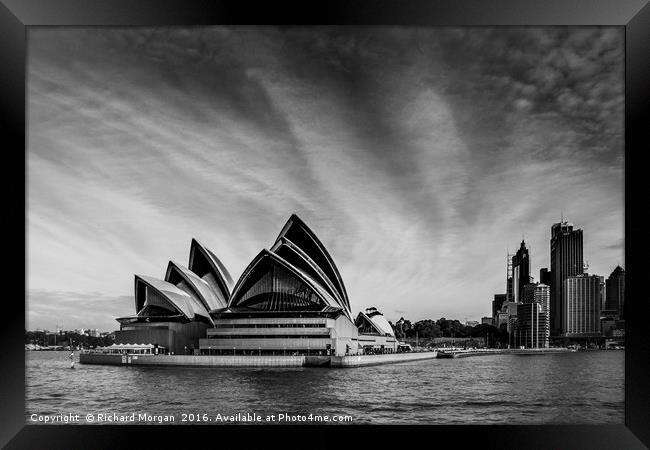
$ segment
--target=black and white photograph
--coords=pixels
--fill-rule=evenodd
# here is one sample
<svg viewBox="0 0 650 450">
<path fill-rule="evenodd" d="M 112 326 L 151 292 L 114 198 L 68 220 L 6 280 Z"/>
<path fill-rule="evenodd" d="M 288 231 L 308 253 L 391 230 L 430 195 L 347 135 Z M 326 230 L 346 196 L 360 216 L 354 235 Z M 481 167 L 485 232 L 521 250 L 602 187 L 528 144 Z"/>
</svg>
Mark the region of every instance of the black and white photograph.
<svg viewBox="0 0 650 450">
<path fill-rule="evenodd" d="M 223 26 L 155 27 L 37 27 L 28 30 L 26 68 L 26 178 L 25 423 L 35 425 L 347 425 L 623 425 L 625 421 L 625 29 L 613 26 Z"/>
</svg>

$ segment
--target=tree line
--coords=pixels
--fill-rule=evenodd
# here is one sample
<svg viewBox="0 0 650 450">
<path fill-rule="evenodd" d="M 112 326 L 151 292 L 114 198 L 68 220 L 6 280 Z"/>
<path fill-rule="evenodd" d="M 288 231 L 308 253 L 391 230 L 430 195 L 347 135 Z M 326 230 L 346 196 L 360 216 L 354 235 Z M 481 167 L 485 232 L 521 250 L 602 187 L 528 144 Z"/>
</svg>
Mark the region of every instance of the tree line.
<svg viewBox="0 0 650 450">
<path fill-rule="evenodd" d="M 77 333 L 73 331 L 63 331 L 59 333 L 47 333 L 43 331 L 31 331 L 25 330 L 25 344 L 32 344 L 42 346 L 62 346 L 66 347 L 70 345 L 75 346 L 80 346 L 84 348 L 103 346 L 109 346 L 113 344 L 115 336 L 112 334 L 96 337 Z"/>
<path fill-rule="evenodd" d="M 505 324 L 498 328 L 488 324 L 479 324 L 475 326 L 467 326 L 463 324 L 458 320 L 452 319 L 441 318 L 437 320 L 427 319 L 418 321 L 414 323 L 402 317 L 395 324 L 389 322 L 393 328 L 396 338 L 404 340 L 419 339 L 424 345 L 429 340 L 442 337 L 453 338 L 473 338 L 482 339 L 489 347 L 507 346 L 508 340 L 508 336 Z"/>
</svg>

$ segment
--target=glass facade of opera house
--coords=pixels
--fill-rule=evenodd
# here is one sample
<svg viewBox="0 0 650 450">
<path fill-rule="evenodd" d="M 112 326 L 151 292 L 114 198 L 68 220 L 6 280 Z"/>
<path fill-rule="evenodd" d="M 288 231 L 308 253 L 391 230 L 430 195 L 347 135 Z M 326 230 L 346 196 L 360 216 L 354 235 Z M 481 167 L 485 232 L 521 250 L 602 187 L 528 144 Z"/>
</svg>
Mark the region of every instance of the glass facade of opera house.
<svg viewBox="0 0 650 450">
<path fill-rule="evenodd" d="M 216 254 L 192 239 L 188 267 L 170 261 L 164 280 L 135 275 L 135 315 L 117 318 L 121 329 L 116 334 L 116 344 L 152 344 L 165 353 L 217 355 L 348 355 L 372 353 L 391 353 L 397 351 L 398 345 L 391 326 L 382 314 L 373 307 L 353 317 L 347 293 L 340 274 L 330 255 L 316 236 L 299 217 L 292 214 L 269 251 L 264 249 L 253 259 L 235 284 Z"/>
</svg>

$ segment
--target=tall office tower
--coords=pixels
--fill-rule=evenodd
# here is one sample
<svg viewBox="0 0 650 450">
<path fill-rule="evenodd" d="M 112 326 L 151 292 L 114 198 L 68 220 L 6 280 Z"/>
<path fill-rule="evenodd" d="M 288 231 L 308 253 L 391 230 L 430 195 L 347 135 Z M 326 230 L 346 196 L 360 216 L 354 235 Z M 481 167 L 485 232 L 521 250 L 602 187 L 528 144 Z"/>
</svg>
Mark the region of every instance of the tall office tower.
<svg viewBox="0 0 650 450">
<path fill-rule="evenodd" d="M 542 312 L 548 316 L 550 309 L 550 288 L 547 284 L 539 283 L 535 286 L 534 297 L 533 302 L 542 305 Z"/>
<path fill-rule="evenodd" d="M 524 241 L 522 240 L 519 250 L 516 253 L 512 258 L 513 278 L 513 286 L 514 302 L 521 302 L 523 298 L 523 289 L 525 285 L 529 284 L 531 280 L 530 275 L 530 258 L 528 249 L 527 249 Z"/>
<path fill-rule="evenodd" d="M 522 300 L 523 303 L 537 303 L 541 305 L 543 309 L 542 313 L 543 312 L 548 313 L 550 306 L 550 287 L 542 283 L 531 283 L 524 286 L 524 292 Z"/>
<path fill-rule="evenodd" d="M 523 292 L 521 300 L 521 302 L 526 303 L 533 303 L 534 301 L 534 296 L 537 285 L 538 284 L 532 283 L 530 283 L 523 286 Z"/>
<path fill-rule="evenodd" d="M 494 294 L 494 299 L 492 303 L 492 313 L 493 323 L 497 324 L 498 322 L 498 314 L 506 300 L 507 294 Z"/>
<path fill-rule="evenodd" d="M 551 271 L 547 268 L 542 268 L 541 270 L 540 268 L 539 282 L 546 285 L 550 286 L 552 281 L 551 280 L 552 275 Z"/>
<path fill-rule="evenodd" d="M 549 308 L 549 286 L 541 283 L 529 283 L 523 287 L 523 293 L 522 302 L 517 304 L 517 321 L 514 340 L 516 346 L 523 346 L 529 348 L 548 348 L 550 331 L 548 314 Z"/>
<path fill-rule="evenodd" d="M 518 303 L 510 302 L 503 306 L 507 313 L 507 325 L 506 329 L 508 333 L 509 337 L 510 347 L 516 347 L 518 342 L 517 337 L 516 331 L 517 327 L 517 312 Z"/>
<path fill-rule="evenodd" d="M 533 302 L 529 303 L 521 303 L 517 304 L 517 318 L 515 334 L 514 338 L 515 342 L 515 347 L 538 348 L 546 348 L 549 344 L 549 334 L 548 317 L 543 311 L 542 305 L 538 303 Z"/>
<path fill-rule="evenodd" d="M 538 283 L 536 286 L 534 296 L 534 303 L 541 305 L 541 315 L 543 326 L 543 338 L 541 347 L 549 347 L 550 327 L 550 287 L 543 283 Z"/>
<path fill-rule="evenodd" d="M 512 259 L 514 255 L 511 255 L 508 251 L 507 256 L 507 261 L 506 284 L 506 302 L 514 302 L 513 289 L 513 274 Z"/>
<path fill-rule="evenodd" d="M 624 302 L 625 280 L 625 271 L 618 265 L 606 280 L 606 294 L 605 309 L 616 311 L 619 319 L 624 319 Z"/>
<path fill-rule="evenodd" d="M 578 275 L 583 273 L 583 233 L 581 229 L 574 230 L 572 223 L 564 221 L 552 225 L 551 232 L 550 249 L 551 271 L 550 297 L 551 307 L 550 311 L 551 325 L 551 334 L 560 335 L 567 331 L 562 327 L 566 322 L 564 315 L 566 308 L 564 285 L 565 280 L 569 277 Z"/>
<path fill-rule="evenodd" d="M 563 313 L 563 321 L 562 325 L 563 335 L 569 337 L 582 337 L 601 336 L 600 319 L 603 289 L 604 285 L 603 276 L 584 274 L 573 276 L 569 276 L 564 282 L 564 295 L 565 307 Z"/>
</svg>

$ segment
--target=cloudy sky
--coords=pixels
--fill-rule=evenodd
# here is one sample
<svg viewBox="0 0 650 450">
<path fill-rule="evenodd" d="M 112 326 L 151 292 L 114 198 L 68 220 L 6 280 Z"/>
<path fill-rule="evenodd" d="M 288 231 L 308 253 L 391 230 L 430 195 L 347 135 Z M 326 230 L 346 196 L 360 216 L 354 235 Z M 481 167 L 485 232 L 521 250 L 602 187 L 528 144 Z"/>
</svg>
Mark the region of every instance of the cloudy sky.
<svg viewBox="0 0 650 450">
<path fill-rule="evenodd" d="M 325 28 L 211 27 L 182 29 L 30 28 L 28 34 L 28 285 L 26 313 L 28 328 L 118 328 L 115 317 L 133 313 L 133 273 L 163 277 L 169 259 L 186 265 L 192 236 L 216 252 L 236 279 L 261 248 L 270 247 L 289 215 L 295 212 L 315 231 L 332 255 L 344 279 L 354 312 L 375 305 L 391 320 L 434 318 L 478 319 L 491 313 L 492 296 L 505 290 L 506 250 L 515 251 L 523 236 L 531 249 L 533 275 L 549 264 L 550 227 L 562 215 L 584 231 L 585 256 L 591 272 L 606 276 L 623 260 L 623 28 L 460 28 L 329 27 Z"/>
</svg>

